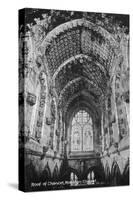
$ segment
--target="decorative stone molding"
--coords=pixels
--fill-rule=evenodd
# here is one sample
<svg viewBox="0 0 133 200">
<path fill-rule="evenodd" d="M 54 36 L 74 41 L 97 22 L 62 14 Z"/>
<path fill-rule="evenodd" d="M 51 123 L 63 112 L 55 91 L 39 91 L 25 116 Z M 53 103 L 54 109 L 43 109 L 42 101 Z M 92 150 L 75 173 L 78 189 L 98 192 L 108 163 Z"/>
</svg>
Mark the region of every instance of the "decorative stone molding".
<svg viewBox="0 0 133 200">
<path fill-rule="evenodd" d="M 35 132 L 36 132 L 35 134 L 37 139 L 40 140 L 40 139 L 42 135 L 43 119 L 44 115 L 44 111 L 46 96 L 46 91 L 47 93 L 46 88 L 46 76 L 44 72 L 45 71 L 41 71 L 39 75 L 40 84 L 41 88 L 40 91 L 40 100 L 38 110 L 38 114 L 37 119 Z"/>
<path fill-rule="evenodd" d="M 99 26 L 97 26 L 89 21 L 87 20 L 81 19 L 78 19 L 62 24 L 55 28 L 50 32 L 49 33 L 46 37 L 42 44 L 47 47 L 47 46 L 52 40 L 53 39 L 59 35 L 59 34 L 64 32 L 65 31 L 69 29 L 73 29 L 71 28 L 79 26 L 83 26 L 85 27 L 93 30 L 100 33 L 103 37 L 107 39 L 109 43 L 113 44 L 111 45 L 115 45 L 117 44 L 115 40 L 112 36 L 112 35 L 107 32 L 106 30 Z"/>
</svg>

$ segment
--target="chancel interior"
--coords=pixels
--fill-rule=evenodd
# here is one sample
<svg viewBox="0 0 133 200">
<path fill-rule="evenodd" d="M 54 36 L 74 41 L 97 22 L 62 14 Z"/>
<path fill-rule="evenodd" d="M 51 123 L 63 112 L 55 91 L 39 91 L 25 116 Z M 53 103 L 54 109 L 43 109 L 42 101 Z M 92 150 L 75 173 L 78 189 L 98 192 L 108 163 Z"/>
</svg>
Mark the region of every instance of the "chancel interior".
<svg viewBox="0 0 133 200">
<path fill-rule="evenodd" d="M 55 189 L 104 186 L 129 185 L 129 23 L 129 16 L 125 15 L 90 13 L 85 13 L 73 11 L 26 9 L 25 14 L 25 29 L 20 19 L 19 42 L 19 100 L 19 141 L 20 173 L 23 167 L 25 172 L 20 176 L 20 181 L 25 183 L 25 190 Z M 37 187 L 41 182 L 41 188 Z"/>
</svg>

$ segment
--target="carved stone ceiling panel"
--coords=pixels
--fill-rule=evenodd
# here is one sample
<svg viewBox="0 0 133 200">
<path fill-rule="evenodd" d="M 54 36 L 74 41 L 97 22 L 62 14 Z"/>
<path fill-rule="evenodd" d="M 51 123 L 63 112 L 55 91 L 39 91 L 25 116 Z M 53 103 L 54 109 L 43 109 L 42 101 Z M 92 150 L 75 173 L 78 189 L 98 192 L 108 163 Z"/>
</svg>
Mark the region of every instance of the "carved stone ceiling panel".
<svg viewBox="0 0 133 200">
<path fill-rule="evenodd" d="M 50 74 L 53 75 L 54 73 L 58 68 L 61 64 L 71 57 L 77 55 L 81 53 L 81 35 L 80 31 L 81 32 L 79 28 L 77 28 L 64 32 L 66 33 L 61 33 L 57 38 L 53 40 L 52 44 L 48 47 L 46 51 L 46 55 L 48 63 L 49 71 L 50 69 Z"/>
<path fill-rule="evenodd" d="M 104 38 L 104 36 L 100 33 L 99 29 L 90 29 L 90 27 L 85 27 L 81 24 L 64 31 L 60 33 L 51 40 L 45 51 L 49 69 L 51 76 L 55 73 L 59 66 L 65 62 L 65 61 L 74 56 L 81 54 L 87 55 L 93 58 L 94 61 L 97 61 L 108 70 L 108 69 L 113 61 L 114 55 L 114 51 L 108 39 Z"/>
<path fill-rule="evenodd" d="M 46 38 L 44 43 L 41 44 L 45 46 L 44 50 L 47 62 L 47 66 L 56 91 L 59 98 L 59 105 L 65 106 L 72 96 L 80 92 L 86 91 L 92 98 L 96 102 L 100 101 L 101 96 L 106 93 L 107 84 L 109 77 L 109 72 L 113 64 L 115 56 L 115 50 L 117 43 L 113 37 L 104 29 L 99 26 L 88 21 L 83 19 L 78 19 L 66 23 L 59 26 L 52 30 Z"/>
<path fill-rule="evenodd" d="M 101 90 L 98 89 L 100 88 L 96 88 L 93 84 L 89 83 L 86 79 L 82 78 L 76 78 L 78 79 L 74 79 L 71 84 L 67 85 L 69 86 L 65 88 L 67 89 L 64 89 L 60 95 L 59 100 L 59 106 L 64 107 L 65 107 L 70 100 L 74 95 L 81 94 L 84 96 L 85 96 L 85 94 L 89 95 L 91 100 L 97 104 L 97 105 L 101 105 L 98 103 L 100 103 L 99 101 L 102 95 Z"/>
<path fill-rule="evenodd" d="M 88 79 L 92 84 L 93 85 L 98 88 L 102 91 L 105 91 L 107 82 L 107 74 L 105 74 L 95 63 L 95 66 L 92 62 L 88 62 L 85 58 L 82 58 L 82 59 L 69 63 L 62 68 L 59 72 L 55 78 L 55 87 L 58 95 L 60 95 L 60 94 L 65 87 L 70 83 L 68 82 L 73 82 L 71 81 L 80 77 L 85 78 L 83 79 Z"/>
</svg>

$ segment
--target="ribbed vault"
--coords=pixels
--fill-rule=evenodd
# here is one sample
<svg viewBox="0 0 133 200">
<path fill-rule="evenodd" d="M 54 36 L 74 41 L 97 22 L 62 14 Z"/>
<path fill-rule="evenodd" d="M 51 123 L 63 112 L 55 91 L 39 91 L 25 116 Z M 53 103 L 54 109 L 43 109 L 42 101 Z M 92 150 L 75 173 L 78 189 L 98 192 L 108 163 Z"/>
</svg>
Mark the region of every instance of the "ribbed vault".
<svg viewBox="0 0 133 200">
<path fill-rule="evenodd" d="M 61 92 L 60 96 L 59 97 L 59 106 L 63 107 L 61 108 L 65 108 L 65 107 L 71 98 L 72 97 L 73 97 L 78 94 L 82 94 L 82 96 L 86 96 L 94 102 L 98 104 L 99 106 L 100 102 L 99 103 L 100 99 L 100 98 L 102 94 L 101 91 L 86 79 L 82 77 L 83 78 L 77 78 L 72 81 L 69 82 Z M 80 101 L 80 98 L 79 99 Z"/>
<path fill-rule="evenodd" d="M 115 50 L 118 46 L 117 43 L 110 33 L 101 27 L 90 22 L 84 19 L 77 19 L 65 23 L 58 26 L 49 33 L 46 37 L 41 46 L 46 58 L 48 70 L 58 97 L 58 106 L 65 110 L 76 101 L 73 97 L 79 93 L 78 101 L 80 101 L 86 93 L 88 98 L 84 101 L 89 101 L 90 105 L 97 104 L 96 109 L 102 105 L 101 101 L 105 95 L 112 66 L 114 61 L 115 55 Z"/>
<path fill-rule="evenodd" d="M 58 94 L 59 95 L 65 86 L 66 85 L 73 80 L 79 77 L 82 77 L 88 79 L 93 85 L 101 90 L 101 92 L 105 92 L 105 91 L 107 80 L 108 75 L 106 71 L 102 67 L 98 65 L 94 62 L 87 58 L 83 56 L 81 56 L 72 61 L 62 67 L 56 76 L 54 76 L 54 82 L 56 90 Z"/>
</svg>

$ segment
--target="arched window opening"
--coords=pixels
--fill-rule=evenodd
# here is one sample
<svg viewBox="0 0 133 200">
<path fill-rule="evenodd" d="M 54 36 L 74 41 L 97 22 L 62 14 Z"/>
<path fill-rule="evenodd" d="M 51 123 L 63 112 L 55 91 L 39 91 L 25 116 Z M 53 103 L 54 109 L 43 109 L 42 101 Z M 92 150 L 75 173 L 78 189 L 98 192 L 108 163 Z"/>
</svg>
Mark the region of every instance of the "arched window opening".
<svg viewBox="0 0 133 200">
<path fill-rule="evenodd" d="M 71 186 L 75 186 L 78 185 L 78 178 L 76 174 L 72 172 L 70 174 L 70 184 Z"/>
<path fill-rule="evenodd" d="M 92 119 L 89 114 L 89 113 L 84 110 L 80 110 L 80 111 L 76 113 L 72 120 L 71 138 L 71 151 L 74 152 L 79 152 L 84 151 L 82 152 L 91 151 L 93 150 L 93 128 Z"/>
<path fill-rule="evenodd" d="M 92 171 L 88 173 L 87 178 L 87 184 L 90 185 L 97 183 L 96 182 L 95 175 L 94 171 Z"/>
</svg>

